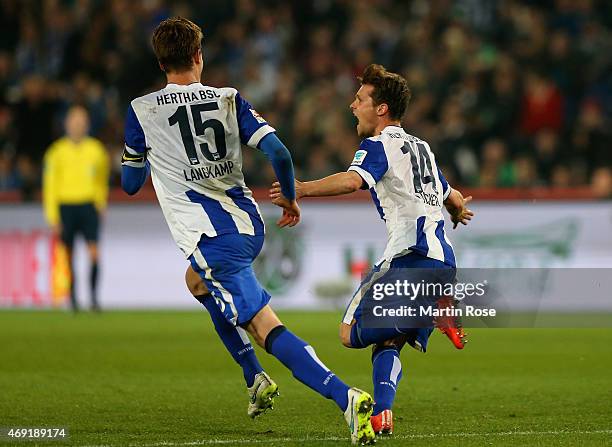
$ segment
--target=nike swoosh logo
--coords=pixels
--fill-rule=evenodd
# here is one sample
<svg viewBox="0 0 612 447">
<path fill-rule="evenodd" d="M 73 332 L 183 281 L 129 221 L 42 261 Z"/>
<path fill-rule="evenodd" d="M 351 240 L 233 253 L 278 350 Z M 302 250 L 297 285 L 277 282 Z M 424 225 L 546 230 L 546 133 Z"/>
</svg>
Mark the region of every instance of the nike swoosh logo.
<svg viewBox="0 0 612 447">
<path fill-rule="evenodd" d="M 351 432 L 354 431 L 354 404 L 353 406 L 354 397 L 351 397 L 350 405 L 351 407 L 351 419 L 350 424 Z"/>
</svg>

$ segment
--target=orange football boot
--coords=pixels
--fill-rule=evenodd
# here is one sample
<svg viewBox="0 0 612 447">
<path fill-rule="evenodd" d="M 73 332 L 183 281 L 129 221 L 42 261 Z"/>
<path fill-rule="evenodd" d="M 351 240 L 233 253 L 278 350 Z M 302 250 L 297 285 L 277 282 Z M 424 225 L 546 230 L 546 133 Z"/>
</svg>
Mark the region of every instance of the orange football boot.
<svg viewBox="0 0 612 447">
<path fill-rule="evenodd" d="M 457 349 L 463 349 L 468 340 L 466 339 L 467 334 L 465 333 L 459 316 L 452 316 L 441 316 L 437 317 L 435 323 L 439 330 L 446 335 Z M 455 300 L 449 297 L 445 297 L 438 300 L 438 305 L 439 309 L 455 309 Z"/>
<path fill-rule="evenodd" d="M 391 435 L 393 432 L 393 427 L 392 410 L 383 410 L 382 412 L 374 416 L 371 416 L 370 420 L 372 427 L 374 431 L 377 435 Z"/>
</svg>

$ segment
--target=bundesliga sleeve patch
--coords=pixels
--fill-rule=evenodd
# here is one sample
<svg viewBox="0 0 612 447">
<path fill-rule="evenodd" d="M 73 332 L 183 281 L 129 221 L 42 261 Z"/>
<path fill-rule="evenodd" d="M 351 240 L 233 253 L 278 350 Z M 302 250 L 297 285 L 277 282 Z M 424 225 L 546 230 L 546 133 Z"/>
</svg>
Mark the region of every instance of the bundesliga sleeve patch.
<svg viewBox="0 0 612 447">
<path fill-rule="evenodd" d="M 249 109 L 249 110 L 253 116 L 259 123 L 264 124 L 266 123 L 266 121 L 258 112 L 253 109 Z"/>
<path fill-rule="evenodd" d="M 359 150 L 355 153 L 352 163 L 351 161 L 351 165 L 361 165 L 366 157 L 367 153 L 367 151 L 363 150 Z"/>
</svg>

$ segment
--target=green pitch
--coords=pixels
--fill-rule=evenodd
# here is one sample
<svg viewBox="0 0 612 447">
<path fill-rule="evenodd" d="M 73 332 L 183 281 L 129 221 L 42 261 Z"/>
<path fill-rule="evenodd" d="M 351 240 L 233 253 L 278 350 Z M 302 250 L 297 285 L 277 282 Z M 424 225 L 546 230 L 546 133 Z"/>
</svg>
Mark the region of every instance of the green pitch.
<svg viewBox="0 0 612 447">
<path fill-rule="evenodd" d="M 63 444 L 82 446 L 188 446 L 205 445 L 349 445 L 347 428 L 337 407 L 301 385 L 272 357 L 259 350 L 260 361 L 281 387 L 275 410 L 252 422 L 246 415 L 247 398 L 241 372 L 218 341 L 206 312 L 110 312 L 99 315 L 85 314 L 75 316 L 57 312 L 6 312 L 0 312 L 0 427 L 69 427 L 70 439 Z M 611 445 L 612 441 L 612 329 L 474 329 L 470 331 L 470 342 L 464 351 L 456 351 L 441 333 L 433 333 L 427 355 L 405 347 L 402 357 L 404 375 L 396 400 L 396 438 L 379 440 L 378 445 L 467 446 L 496 445 L 534 446 L 543 445 Z M 337 338 L 338 313 L 286 313 L 280 314 L 288 327 L 315 347 L 321 359 L 346 382 L 371 392 L 369 351 L 343 349 Z M 21 441 L 18 445 L 35 445 Z M 55 445 L 46 441 L 38 445 Z"/>
</svg>

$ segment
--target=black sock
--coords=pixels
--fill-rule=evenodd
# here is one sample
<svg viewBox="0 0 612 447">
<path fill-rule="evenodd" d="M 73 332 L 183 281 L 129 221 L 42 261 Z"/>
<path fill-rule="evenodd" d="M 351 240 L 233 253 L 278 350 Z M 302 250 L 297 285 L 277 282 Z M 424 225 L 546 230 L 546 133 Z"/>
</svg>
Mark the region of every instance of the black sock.
<svg viewBox="0 0 612 447">
<path fill-rule="evenodd" d="M 97 291 L 98 279 L 99 273 L 98 262 L 96 261 L 91 264 L 90 273 L 90 283 L 91 297 L 92 307 L 96 309 L 98 308 Z"/>
<path fill-rule="evenodd" d="M 77 312 L 79 309 L 78 303 L 76 297 L 76 290 L 75 269 L 73 264 L 73 260 L 71 254 L 71 250 L 69 253 L 69 260 L 68 258 L 70 273 L 70 303 L 72 311 Z"/>
<path fill-rule="evenodd" d="M 76 299 L 75 284 L 74 278 L 72 275 L 70 283 L 70 301 L 71 307 L 74 312 L 78 311 L 78 303 Z"/>
</svg>

